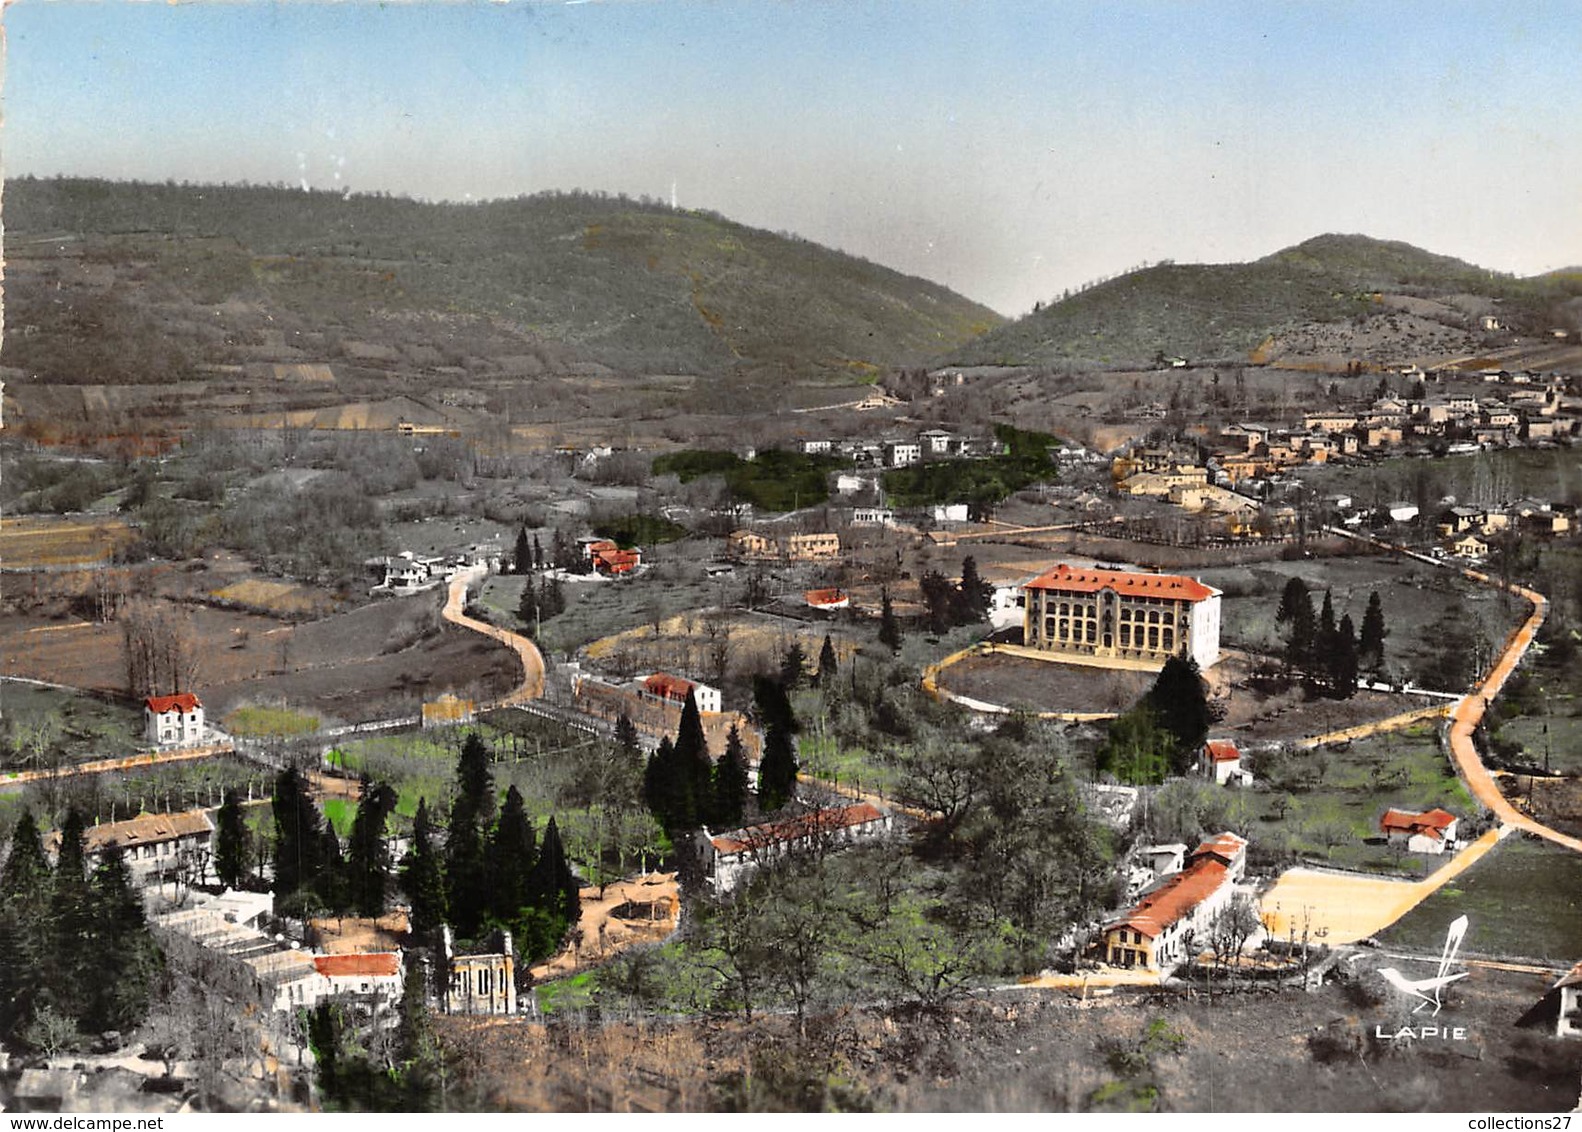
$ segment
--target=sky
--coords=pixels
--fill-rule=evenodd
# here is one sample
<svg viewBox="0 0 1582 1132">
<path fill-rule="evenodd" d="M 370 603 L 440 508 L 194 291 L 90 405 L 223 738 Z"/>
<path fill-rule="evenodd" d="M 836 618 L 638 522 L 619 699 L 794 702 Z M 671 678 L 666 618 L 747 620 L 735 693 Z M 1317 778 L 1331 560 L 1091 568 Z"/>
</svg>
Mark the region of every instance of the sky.
<svg viewBox="0 0 1582 1132">
<path fill-rule="evenodd" d="M 1009 316 L 1147 262 L 1228 262 L 1256 258 L 1324 232 L 1364 232 L 1524 276 L 1582 262 L 1582 1 L 1223 0 L 569 0 L 266 2 L 262 0 L 13 0 L 3 11 L 6 45 L 0 156 L 6 176 L 67 174 L 164 181 L 281 183 L 438 199 L 491 199 L 551 189 L 604 190 L 714 210 L 745 224 L 794 234 L 938 281 Z"/>
</svg>

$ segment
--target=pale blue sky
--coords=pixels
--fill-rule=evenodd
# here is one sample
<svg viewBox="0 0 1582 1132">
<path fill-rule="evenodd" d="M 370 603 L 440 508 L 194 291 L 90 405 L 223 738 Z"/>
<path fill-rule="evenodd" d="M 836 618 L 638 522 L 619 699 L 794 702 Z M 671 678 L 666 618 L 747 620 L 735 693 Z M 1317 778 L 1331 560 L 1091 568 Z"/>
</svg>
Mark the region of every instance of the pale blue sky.
<svg viewBox="0 0 1582 1132">
<path fill-rule="evenodd" d="M 1325 231 L 1367 232 L 1523 275 L 1582 261 L 1582 0 L 1559 3 L 1126 2 L 974 0 L 718 0 L 707 2 L 315 3 L 18 0 L 6 9 L 7 59 L 0 152 L 7 175 L 70 173 L 160 180 L 285 182 L 438 198 L 487 198 L 555 188 L 647 194 L 775 230 L 785 230 L 941 281 L 1008 314 L 1146 260 L 1217 261 L 1253 258 Z"/>
</svg>

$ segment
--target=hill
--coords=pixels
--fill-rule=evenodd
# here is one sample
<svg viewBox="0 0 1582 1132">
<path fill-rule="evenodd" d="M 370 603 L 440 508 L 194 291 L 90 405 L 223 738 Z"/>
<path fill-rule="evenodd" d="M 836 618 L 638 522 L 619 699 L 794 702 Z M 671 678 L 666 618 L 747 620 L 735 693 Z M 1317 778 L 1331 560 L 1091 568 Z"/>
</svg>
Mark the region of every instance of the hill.
<svg viewBox="0 0 1582 1132">
<path fill-rule="evenodd" d="M 7 182 L 5 200 L 9 334 L 5 361 L 11 378 L 53 385 L 163 385 L 242 374 L 256 399 L 260 365 L 272 381 L 306 373 L 348 384 L 407 378 L 409 393 L 434 385 L 588 374 L 778 375 L 810 380 L 850 380 L 942 353 L 1001 321 L 998 315 L 938 285 L 800 240 L 745 227 L 714 214 L 673 210 L 657 203 L 583 193 L 560 193 L 474 204 L 426 203 L 384 196 L 307 192 L 281 187 L 161 185 L 77 179 L 23 179 Z M 313 407 L 315 391 L 303 390 L 298 407 Z"/>
<path fill-rule="evenodd" d="M 1171 357 L 1205 360 L 1267 361 L 1307 354 L 1316 359 L 1353 355 L 1375 362 L 1383 356 L 1476 350 L 1480 345 L 1481 315 L 1497 313 L 1502 326 L 1533 333 L 1575 322 L 1575 298 L 1582 293 L 1582 280 L 1562 271 L 1524 281 L 1402 243 L 1355 235 L 1323 235 L 1250 263 L 1219 265 L 1155 265 L 1109 280 L 992 331 L 947 355 L 956 364 L 1107 366 L 1144 365 Z M 1344 334 L 1327 331 L 1342 324 L 1350 327 Z"/>
</svg>

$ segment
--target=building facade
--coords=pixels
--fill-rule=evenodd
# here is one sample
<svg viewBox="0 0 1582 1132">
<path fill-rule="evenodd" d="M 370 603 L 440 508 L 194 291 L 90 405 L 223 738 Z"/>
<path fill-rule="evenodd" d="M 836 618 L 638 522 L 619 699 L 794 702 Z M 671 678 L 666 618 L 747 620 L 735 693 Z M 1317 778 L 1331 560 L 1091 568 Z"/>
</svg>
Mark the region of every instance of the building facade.
<svg viewBox="0 0 1582 1132">
<path fill-rule="evenodd" d="M 1076 568 L 1062 563 L 1024 585 L 1024 643 L 1027 647 L 1083 662 L 1103 665 L 1160 667 L 1172 656 L 1191 657 L 1205 671 L 1219 659 L 1220 591 L 1193 579 L 1181 576 Z"/>
<path fill-rule="evenodd" d="M 179 693 L 174 695 L 146 697 L 144 705 L 145 738 L 150 742 L 162 745 L 182 745 L 195 744 L 202 741 L 204 722 L 203 706 L 197 696 L 191 693 Z"/>
</svg>

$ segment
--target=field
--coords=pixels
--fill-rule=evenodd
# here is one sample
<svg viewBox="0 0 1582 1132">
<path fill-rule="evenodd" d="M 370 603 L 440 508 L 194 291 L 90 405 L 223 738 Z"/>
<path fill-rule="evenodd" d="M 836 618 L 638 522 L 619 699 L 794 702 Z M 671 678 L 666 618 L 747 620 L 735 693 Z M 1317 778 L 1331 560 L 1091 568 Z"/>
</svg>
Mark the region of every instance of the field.
<svg viewBox="0 0 1582 1132">
<path fill-rule="evenodd" d="M 1269 792 L 1249 795 L 1255 817 L 1251 837 L 1260 848 L 1322 857 L 1325 863 L 1353 869 L 1421 874 L 1443 863 L 1444 857 L 1406 855 L 1381 842 L 1377 823 L 1384 810 L 1392 806 L 1421 811 L 1440 806 L 1461 817 L 1461 838 L 1468 841 L 1479 832 L 1480 808 L 1473 802 L 1438 744 L 1436 728 L 1421 726 L 1353 742 L 1342 749 L 1321 749 L 1283 753 L 1256 760 L 1260 781 Z"/>
<path fill-rule="evenodd" d="M 1469 952 L 1503 958 L 1522 957 L 1568 967 L 1582 957 L 1582 855 L 1523 835 L 1513 835 L 1451 885 L 1440 890 L 1380 936 L 1382 943 L 1436 951 L 1442 944 L 1448 922 L 1462 914 L 1469 916 L 1470 926 L 1465 945 Z"/>
<path fill-rule="evenodd" d="M 62 519 L 31 517 L 0 519 L 0 569 L 9 572 L 56 568 L 83 567 L 105 563 L 111 560 L 116 550 L 135 539 L 134 531 L 122 520 L 114 516 Z"/>
<path fill-rule="evenodd" d="M 0 683 L 0 718 L 4 719 L 5 749 L 2 756 L 5 769 L 34 769 L 41 747 L 45 746 L 65 764 L 128 754 L 144 746 L 142 711 L 114 701 L 70 691 L 7 681 Z"/>
<path fill-rule="evenodd" d="M 321 592 L 298 584 L 274 580 L 251 578 L 224 586 L 211 592 L 212 599 L 225 604 L 288 617 L 322 616 L 333 609 L 337 602 Z"/>
<path fill-rule="evenodd" d="M 273 614 L 201 604 L 214 589 L 256 581 L 210 564 L 187 569 L 161 566 L 126 571 L 128 590 L 171 603 L 197 663 L 195 686 L 211 715 L 218 718 L 245 704 L 285 704 L 328 719 L 351 722 L 416 713 L 422 701 L 448 691 L 484 701 L 513 687 L 521 677 L 514 653 L 473 632 L 445 625 L 439 617 L 440 594 L 386 600 L 307 621 L 282 609 Z M 80 611 L 94 596 L 80 576 L 32 574 L 26 589 L 13 584 L 0 624 L 0 648 L 4 673 L 119 695 L 126 689 L 121 626 L 85 619 Z"/>
</svg>

